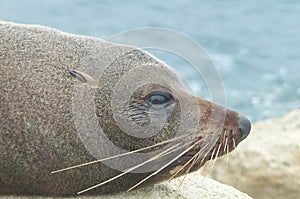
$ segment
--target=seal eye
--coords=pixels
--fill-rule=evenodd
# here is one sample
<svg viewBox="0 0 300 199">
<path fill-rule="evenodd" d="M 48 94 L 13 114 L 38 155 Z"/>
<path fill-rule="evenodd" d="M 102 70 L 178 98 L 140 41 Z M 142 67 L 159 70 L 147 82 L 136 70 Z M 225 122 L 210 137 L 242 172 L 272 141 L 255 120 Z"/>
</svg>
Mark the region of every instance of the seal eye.
<svg viewBox="0 0 300 199">
<path fill-rule="evenodd" d="M 151 106 L 164 106 L 164 107 L 172 103 L 174 100 L 173 96 L 169 93 L 161 91 L 157 91 L 159 92 L 153 92 L 149 94 L 146 96 L 145 101 Z"/>
</svg>

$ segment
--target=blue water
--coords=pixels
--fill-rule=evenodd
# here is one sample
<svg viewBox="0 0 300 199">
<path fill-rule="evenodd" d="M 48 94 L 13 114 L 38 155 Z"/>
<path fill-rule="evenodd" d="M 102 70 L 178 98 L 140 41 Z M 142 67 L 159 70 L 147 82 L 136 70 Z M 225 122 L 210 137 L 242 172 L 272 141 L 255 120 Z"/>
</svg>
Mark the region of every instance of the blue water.
<svg viewBox="0 0 300 199">
<path fill-rule="evenodd" d="M 174 0 L 167 3 L 158 0 L 146 1 L 73 0 L 29 0 L 23 1 L 19 0 L 0 0 L 0 20 L 4 20 L 25 23 L 35 23 L 53 27 L 71 33 L 93 36 L 105 39 L 122 31 L 140 27 L 161 27 L 173 29 L 183 33 L 193 38 L 205 48 L 214 61 L 223 78 L 228 106 L 248 116 L 254 121 L 277 116 L 292 109 L 300 107 L 300 44 L 300 1 L 295 0 L 275 1 L 268 0 L 242 1 L 234 0 L 225 2 L 213 0 L 207 1 L 186 1 Z M 189 81 L 194 91 L 201 97 L 209 98 L 208 94 L 198 77 L 193 76 L 193 72 L 182 70 L 183 74 Z M 166 54 L 160 57 L 167 63 L 176 67 L 187 64 L 182 60 Z"/>
</svg>

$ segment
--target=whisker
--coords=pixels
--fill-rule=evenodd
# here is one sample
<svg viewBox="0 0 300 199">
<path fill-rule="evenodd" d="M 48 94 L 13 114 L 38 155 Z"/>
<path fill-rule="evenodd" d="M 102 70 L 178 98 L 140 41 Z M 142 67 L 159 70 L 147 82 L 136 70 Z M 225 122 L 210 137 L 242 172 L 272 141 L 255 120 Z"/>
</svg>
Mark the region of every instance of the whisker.
<svg viewBox="0 0 300 199">
<path fill-rule="evenodd" d="M 201 160 L 200 165 L 203 165 L 204 163 L 204 161 L 215 145 L 219 139 L 218 137 L 214 142 L 213 144 L 212 142 L 210 147 L 204 155 L 202 159 Z M 207 175 L 206 174 L 209 170 L 210 164 L 208 164 L 208 166 L 204 168 L 203 173 L 203 175 Z"/>
<path fill-rule="evenodd" d="M 105 158 L 88 162 L 76 165 L 61 169 L 57 170 L 51 172 L 51 174 L 62 172 L 64 171 L 73 169 L 89 165 L 104 161 L 120 157 L 135 153 L 149 149 L 165 144 L 182 139 L 187 136 L 192 134 L 194 133 L 188 133 L 172 139 L 165 141 L 149 146 L 135 150 L 120 154 Z"/>
<path fill-rule="evenodd" d="M 210 143 L 207 143 L 199 152 L 198 151 L 196 155 L 198 156 L 194 158 L 196 159 L 192 162 L 192 163 L 188 169 L 186 173 L 188 173 L 192 167 L 199 159 L 199 156 L 200 158 L 207 146 L 209 146 Z"/>
<path fill-rule="evenodd" d="M 214 158 L 217 158 L 219 156 L 221 147 L 222 147 L 222 144 L 220 144 L 217 150 L 216 157 Z"/>
<path fill-rule="evenodd" d="M 179 170 L 175 172 L 176 173 L 172 175 L 169 179 L 169 181 L 172 179 L 181 171 L 192 161 L 197 158 L 197 154 L 194 154 L 196 155 L 192 155 L 194 156 L 186 162 Z M 200 141 L 200 140 L 196 143 L 198 144 Z"/>
<path fill-rule="evenodd" d="M 211 171 L 213 162 L 212 164 L 212 161 L 214 159 L 214 155 L 216 151 L 216 148 L 214 148 L 212 152 L 211 156 L 208 163 L 209 171 L 210 173 Z"/>
<path fill-rule="evenodd" d="M 179 186 L 181 186 L 186 177 L 190 170 L 195 164 L 196 163 L 198 158 L 199 158 L 199 154 L 196 154 L 190 159 L 194 161 L 191 162 L 191 165 L 190 165 L 185 173 L 185 174 L 180 183 Z M 185 164 L 185 166 L 183 168 L 187 166 L 187 164 Z"/>
<path fill-rule="evenodd" d="M 213 159 L 213 158 L 216 148 L 215 148 L 212 153 L 211 157 L 209 161 L 212 161 Z"/>
<path fill-rule="evenodd" d="M 214 148 L 212 152 L 211 156 L 208 163 L 208 172 L 212 172 L 211 171 L 213 167 L 213 163 L 214 161 L 212 160 L 216 160 L 214 158 L 214 156 L 216 152 L 216 148 Z"/>
<path fill-rule="evenodd" d="M 193 165 L 195 165 L 200 156 L 200 153 L 198 153 L 193 157 L 195 157 L 192 163 L 191 164 L 190 168 L 187 170 L 187 174 L 188 173 Z"/>
<path fill-rule="evenodd" d="M 190 166 L 189 167 L 186 171 L 185 173 L 188 174 L 191 169 L 196 163 L 200 156 L 200 153 L 197 153 L 197 154 L 193 156 L 193 161 L 192 161 Z"/>
<path fill-rule="evenodd" d="M 172 179 L 181 171 L 191 162 L 192 162 L 191 166 L 189 167 L 186 173 L 190 172 L 189 171 L 195 163 L 199 157 L 199 156 L 203 151 L 209 144 L 208 142 L 202 149 L 198 152 L 189 160 L 174 174 L 168 179 L 170 180 Z"/>
<path fill-rule="evenodd" d="M 81 191 L 80 191 L 77 193 L 78 195 L 88 191 L 94 189 L 98 187 L 114 180 L 121 177 L 122 176 L 144 165 L 147 163 L 157 159 L 161 157 L 170 153 L 170 151 L 174 152 L 175 151 L 180 149 L 181 148 L 185 147 L 186 145 L 185 146 L 181 146 L 179 147 L 172 151 L 172 149 L 173 149 L 182 143 L 177 143 L 177 144 L 171 147 L 159 154 L 137 165 L 127 169 L 122 173 L 111 178 L 107 180 L 95 185 Z"/>
<path fill-rule="evenodd" d="M 224 130 L 224 137 L 228 137 L 227 132 L 227 130 Z"/>
<path fill-rule="evenodd" d="M 220 151 L 220 149 L 222 145 L 220 144 L 218 148 L 214 159 L 212 165 L 212 169 L 213 169 L 218 156 Z"/>
<path fill-rule="evenodd" d="M 196 163 L 200 155 L 200 154 L 199 152 L 203 150 L 201 149 L 200 151 L 191 158 L 191 160 L 193 160 L 188 168 L 185 173 L 185 174 L 180 183 L 179 186 L 181 186 L 185 179 L 187 175 L 191 169 Z M 186 163 L 183 167 L 183 168 L 186 167 L 187 165 Z M 207 146 L 209 143 L 206 144 L 206 145 Z M 182 169 L 182 168 L 180 169 L 181 171 Z M 175 178 L 175 175 L 174 176 Z"/>
<path fill-rule="evenodd" d="M 229 146 L 227 146 L 228 142 L 228 137 L 226 137 L 225 140 L 224 151 L 222 152 L 225 152 L 227 147 Z"/>
<path fill-rule="evenodd" d="M 229 146 L 227 146 L 226 157 L 226 168 L 228 168 L 229 156 Z"/>
<path fill-rule="evenodd" d="M 200 164 L 202 165 L 203 162 L 207 156 L 210 152 L 217 142 L 219 138 L 217 138 L 214 143 L 212 143 L 211 147 L 207 152 L 202 159 Z"/>
<path fill-rule="evenodd" d="M 234 148 L 236 148 L 236 144 L 234 138 L 232 138 Z"/>
<path fill-rule="evenodd" d="M 194 147 L 195 147 L 196 143 L 197 144 L 199 143 L 197 142 L 191 146 L 178 155 L 166 164 L 159 169 L 154 172 L 153 173 L 149 175 L 145 178 L 127 190 L 127 192 L 130 191 L 138 186 L 153 176 L 157 174 L 163 170 L 165 168 L 171 164 L 179 158 L 190 150 Z"/>
</svg>

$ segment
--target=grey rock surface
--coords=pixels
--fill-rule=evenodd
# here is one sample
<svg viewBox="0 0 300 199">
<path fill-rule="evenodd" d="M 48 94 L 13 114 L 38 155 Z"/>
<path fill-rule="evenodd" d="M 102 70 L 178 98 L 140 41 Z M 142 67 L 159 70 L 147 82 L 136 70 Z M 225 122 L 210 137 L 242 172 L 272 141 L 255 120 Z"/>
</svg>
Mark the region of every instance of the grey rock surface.
<svg viewBox="0 0 300 199">
<path fill-rule="evenodd" d="M 127 199 L 158 199 L 162 198 L 167 199 L 251 199 L 247 194 L 243 193 L 232 187 L 218 182 L 203 176 L 199 172 L 195 172 L 184 177 L 177 178 L 170 181 L 165 182 L 157 184 L 152 187 L 145 188 L 128 192 L 121 193 L 113 195 L 91 196 L 68 197 L 64 199 L 67 199 Z M 56 199 L 52 197 L 43 197 L 35 196 L 37 197 L 13 196 L 0 196 L 0 199 Z"/>
</svg>

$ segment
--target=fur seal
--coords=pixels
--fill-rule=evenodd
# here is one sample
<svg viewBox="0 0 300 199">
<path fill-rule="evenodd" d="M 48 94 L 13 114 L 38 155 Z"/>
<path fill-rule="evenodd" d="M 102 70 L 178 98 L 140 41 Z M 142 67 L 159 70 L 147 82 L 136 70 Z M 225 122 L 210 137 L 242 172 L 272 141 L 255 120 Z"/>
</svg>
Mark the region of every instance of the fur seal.
<svg viewBox="0 0 300 199">
<path fill-rule="evenodd" d="M 175 71 L 148 53 L 131 46 L 120 45 L 93 38 L 68 34 L 49 28 L 33 25 L 23 25 L 4 22 L 0 22 L 0 152 L 0 194 L 41 195 L 63 196 L 79 193 L 94 194 L 109 193 L 132 189 L 148 185 L 197 170 L 207 161 L 229 152 L 235 148 L 239 142 L 249 134 L 251 126 L 249 120 L 237 113 L 197 97 L 191 94 Z"/>
</svg>

